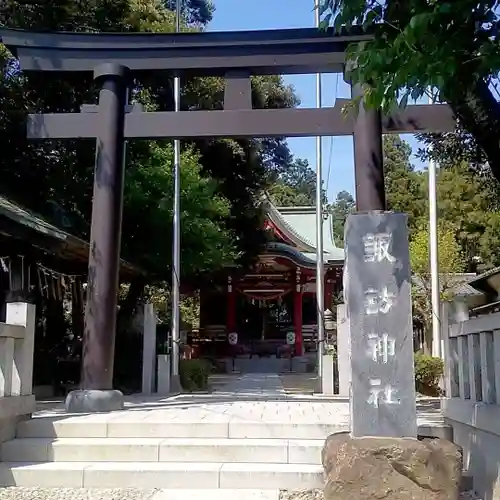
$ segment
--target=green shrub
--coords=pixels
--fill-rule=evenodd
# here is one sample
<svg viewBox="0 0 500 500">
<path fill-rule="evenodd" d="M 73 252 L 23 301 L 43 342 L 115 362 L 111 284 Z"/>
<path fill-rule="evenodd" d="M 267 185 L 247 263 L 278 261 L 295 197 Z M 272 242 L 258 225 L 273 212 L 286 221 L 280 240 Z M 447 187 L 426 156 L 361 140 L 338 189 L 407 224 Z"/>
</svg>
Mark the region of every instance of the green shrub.
<svg viewBox="0 0 500 500">
<path fill-rule="evenodd" d="M 206 390 L 208 387 L 208 380 L 211 370 L 211 365 L 206 360 L 200 359 L 193 359 L 189 360 L 180 360 L 179 369 L 180 380 L 182 388 L 187 391 L 195 391 Z"/>
<path fill-rule="evenodd" d="M 414 357 L 415 363 L 415 382 L 417 392 L 423 395 L 430 396 L 439 396 L 442 392 L 439 386 L 440 380 L 444 373 L 444 364 L 442 359 L 421 353 L 422 352 L 417 352 Z"/>
</svg>

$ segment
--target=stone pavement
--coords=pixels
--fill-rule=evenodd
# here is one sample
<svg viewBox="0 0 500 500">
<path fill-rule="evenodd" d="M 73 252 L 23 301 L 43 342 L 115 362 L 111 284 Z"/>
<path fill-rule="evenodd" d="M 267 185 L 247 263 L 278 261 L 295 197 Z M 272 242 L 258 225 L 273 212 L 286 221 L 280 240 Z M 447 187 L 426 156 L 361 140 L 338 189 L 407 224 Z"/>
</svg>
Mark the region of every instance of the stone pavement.
<svg viewBox="0 0 500 500">
<path fill-rule="evenodd" d="M 96 437 L 108 435 L 105 427 L 118 437 L 122 437 L 121 427 L 131 423 L 141 424 L 142 428 L 153 423 L 170 422 L 172 428 L 184 435 L 190 427 L 196 435 L 196 424 L 212 424 L 212 430 L 216 433 L 211 437 L 246 437 L 241 435 L 243 424 L 263 424 L 262 429 L 268 424 L 286 424 L 295 426 L 306 425 L 312 430 L 314 425 L 325 430 L 332 426 L 348 429 L 349 423 L 349 402 L 346 398 L 315 395 L 286 394 L 278 374 L 247 374 L 237 377 L 229 377 L 225 383 L 209 394 L 184 394 L 166 397 L 136 395 L 126 398 L 125 410 L 101 414 L 85 415 L 73 415 L 65 413 L 63 404 L 42 406 L 33 419 L 43 425 L 50 425 L 62 429 L 69 428 L 69 424 L 77 424 L 86 437 Z M 439 400 L 426 398 L 418 402 L 419 426 L 441 426 L 443 422 Z M 33 423 L 21 423 L 21 430 L 28 426 L 33 428 Z M 147 433 L 154 438 L 154 429 Z M 183 437 L 175 434 L 171 437 Z"/>
<path fill-rule="evenodd" d="M 214 391 L 215 394 L 224 394 L 231 395 L 235 397 L 242 396 L 268 396 L 272 397 L 281 396 L 286 396 L 280 377 L 276 374 L 260 373 L 253 373 L 251 374 L 246 374 L 230 380 L 222 387 Z"/>
</svg>

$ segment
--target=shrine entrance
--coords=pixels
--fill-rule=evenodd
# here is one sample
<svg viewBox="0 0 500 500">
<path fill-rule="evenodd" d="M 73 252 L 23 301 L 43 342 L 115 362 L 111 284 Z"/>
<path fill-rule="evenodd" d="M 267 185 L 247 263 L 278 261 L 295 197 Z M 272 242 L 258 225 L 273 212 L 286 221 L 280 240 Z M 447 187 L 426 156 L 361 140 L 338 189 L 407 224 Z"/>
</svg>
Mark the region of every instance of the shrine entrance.
<svg viewBox="0 0 500 500">
<path fill-rule="evenodd" d="M 267 341 L 278 340 L 283 341 L 288 330 L 293 329 L 293 299 L 289 294 L 282 297 L 267 299 L 252 298 L 242 295 L 240 295 L 237 305 L 237 329 L 243 338 L 252 341 Z"/>
</svg>

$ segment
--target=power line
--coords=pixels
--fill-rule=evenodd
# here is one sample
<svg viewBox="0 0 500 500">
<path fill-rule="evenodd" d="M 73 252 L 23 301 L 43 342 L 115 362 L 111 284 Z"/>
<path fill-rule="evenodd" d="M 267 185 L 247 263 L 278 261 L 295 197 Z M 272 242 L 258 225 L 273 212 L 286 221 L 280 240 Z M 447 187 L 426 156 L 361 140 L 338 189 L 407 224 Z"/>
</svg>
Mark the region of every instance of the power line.
<svg viewBox="0 0 500 500">
<path fill-rule="evenodd" d="M 325 185 L 327 193 L 328 193 L 329 181 L 331 169 L 332 162 L 333 150 L 334 137 L 332 135 L 330 138 L 329 155 L 328 166 L 326 183 Z M 333 105 L 335 105 L 336 100 L 338 96 L 339 77 L 339 73 L 337 73 L 336 76 L 336 80 Z"/>
</svg>

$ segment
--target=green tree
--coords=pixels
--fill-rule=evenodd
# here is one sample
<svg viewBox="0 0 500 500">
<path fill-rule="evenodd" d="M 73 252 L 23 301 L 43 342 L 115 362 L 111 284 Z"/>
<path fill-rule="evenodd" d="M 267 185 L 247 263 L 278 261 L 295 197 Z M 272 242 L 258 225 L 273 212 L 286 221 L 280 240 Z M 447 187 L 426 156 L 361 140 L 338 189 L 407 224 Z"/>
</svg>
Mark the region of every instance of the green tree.
<svg viewBox="0 0 500 500">
<path fill-rule="evenodd" d="M 389 210 L 408 213 L 409 219 L 409 225 L 411 230 L 415 229 L 425 210 L 425 202 L 422 195 L 422 176 L 414 168 L 410 161 L 411 155 L 411 148 L 408 143 L 396 135 L 384 135 L 383 143 L 385 186 L 387 198 L 387 206 Z M 347 217 L 355 208 L 355 201 L 350 193 L 343 191 L 338 194 L 331 208 L 334 216 L 334 231 L 337 241 L 343 241 L 345 221 Z"/>
<path fill-rule="evenodd" d="M 272 201 L 276 206 L 281 207 L 306 206 L 310 206 L 313 204 L 307 195 L 299 192 L 297 190 L 281 181 L 276 181 L 270 185 L 267 191 Z"/>
<path fill-rule="evenodd" d="M 497 250 L 500 244 L 500 214 L 496 192 L 498 188 L 495 182 L 488 185 L 480 175 L 463 162 L 452 167 L 438 169 L 437 191 L 439 219 L 443 221 L 454 230 L 458 242 L 461 246 L 463 258 L 468 270 L 473 272 L 477 270 L 477 261 L 481 263 L 480 270 L 498 265 L 500 261 Z M 427 175 L 424 174 L 425 184 L 427 184 Z"/>
<path fill-rule="evenodd" d="M 409 144 L 396 135 L 385 135 L 383 139 L 384 169 L 386 193 L 387 195 L 387 207 L 389 210 L 407 213 L 409 218 L 409 226 L 411 230 L 415 229 L 419 219 L 425 212 L 425 205 L 423 201 L 422 183 L 421 174 L 415 171 L 411 161 L 411 148 Z"/>
<path fill-rule="evenodd" d="M 389 0 L 383 3 L 376 0 L 353 1 L 347 0 L 324 0 L 321 7 L 324 27 L 332 23 L 336 32 L 358 26 L 373 34 L 373 38 L 350 46 L 348 57 L 353 63 L 350 74 L 354 82 L 369 83 L 371 87 L 366 94 L 368 104 L 389 110 L 397 100 L 404 106 L 409 99 L 417 99 L 425 94 L 428 88 L 437 89 L 435 97 L 448 103 L 464 129 L 468 131 L 483 150 L 495 177 L 500 180 L 500 105 L 490 85 L 492 80 L 497 77 L 500 69 L 500 40 L 498 35 L 500 24 L 498 3 L 487 0 L 467 0 L 423 2 L 419 0 Z"/>
<path fill-rule="evenodd" d="M 472 135 L 458 126 L 455 132 L 441 133 L 417 134 L 416 138 L 426 147 L 417 150 L 417 156 L 423 161 L 435 160 L 439 166 L 444 167 L 465 163 L 482 175 L 491 172 L 487 165 L 487 159 L 484 153 L 477 143 Z"/>
<path fill-rule="evenodd" d="M 295 159 L 290 155 L 286 162 L 270 172 L 269 173 L 269 179 L 270 187 L 268 191 L 275 204 L 279 206 L 312 206 L 316 204 L 316 173 L 311 169 L 307 160 L 303 159 Z M 327 201 L 325 189 L 322 190 L 323 204 Z"/>
<path fill-rule="evenodd" d="M 413 277 L 412 295 L 414 316 L 418 318 L 424 326 L 425 344 L 424 349 L 426 354 L 432 352 L 432 306 L 430 260 L 429 240 L 427 227 L 423 227 L 414 234 L 410 244 L 410 259 Z M 460 245 L 456 239 L 454 230 L 443 224 L 438 228 L 439 267 L 440 279 L 439 279 L 441 300 L 450 300 L 453 296 L 453 288 L 460 282 L 457 275 L 464 271 L 463 259 Z"/>
<path fill-rule="evenodd" d="M 338 193 L 334 202 L 332 205 L 331 209 L 333 216 L 333 232 L 335 241 L 338 245 L 343 246 L 344 238 L 344 229 L 347 216 L 355 210 L 355 201 L 352 195 L 344 190 Z"/>
<path fill-rule="evenodd" d="M 215 10 L 212 0 L 181 0 L 181 12 L 188 23 L 197 26 L 205 26 L 211 21 Z M 166 7 L 171 11 L 175 11 L 176 7 L 176 0 L 165 0 L 164 2 Z"/>
<path fill-rule="evenodd" d="M 500 211 L 500 185 L 496 180 L 490 168 L 486 156 L 471 134 L 458 126 L 456 132 L 441 134 L 420 134 L 416 137 L 427 147 L 418 149 L 417 156 L 424 161 L 434 160 L 441 169 L 453 168 L 458 165 L 466 167 L 474 181 L 474 185 L 477 190 L 483 192 L 483 197 L 488 200 L 487 211 Z"/>
<path fill-rule="evenodd" d="M 126 175 L 123 224 L 124 232 L 129 236 L 124 241 L 124 252 L 129 255 L 134 255 L 137 263 L 160 278 L 165 279 L 165 261 L 172 245 L 172 233 L 167 222 L 172 220 L 173 196 L 173 152 L 171 144 L 163 145 L 153 143 L 148 145 L 148 157 L 140 156 L 128 164 Z M 233 233 L 224 229 L 222 222 L 230 215 L 230 202 L 218 193 L 218 186 L 215 180 L 208 177 L 202 177 L 198 154 L 189 148 L 182 152 L 181 187 L 181 218 L 184 273 L 192 280 L 194 273 L 200 275 L 233 263 L 236 257 Z"/>
</svg>

